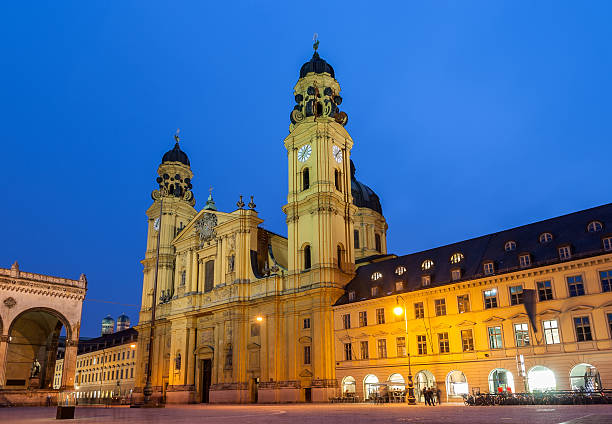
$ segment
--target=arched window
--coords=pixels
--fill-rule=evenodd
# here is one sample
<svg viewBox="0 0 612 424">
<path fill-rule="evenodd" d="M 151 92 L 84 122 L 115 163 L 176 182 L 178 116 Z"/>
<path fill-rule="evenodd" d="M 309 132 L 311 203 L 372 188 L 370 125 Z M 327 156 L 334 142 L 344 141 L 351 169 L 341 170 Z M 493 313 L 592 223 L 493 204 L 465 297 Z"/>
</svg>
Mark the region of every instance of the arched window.
<svg viewBox="0 0 612 424">
<path fill-rule="evenodd" d="M 447 393 L 449 397 L 460 397 L 464 394 L 468 394 L 468 386 L 467 379 L 464 373 L 460 371 L 452 371 L 448 374 L 446 379 Z"/>
<path fill-rule="evenodd" d="M 464 259 L 464 257 L 462 253 L 456 253 L 451 256 L 450 261 L 452 264 L 456 264 L 460 262 Z"/>
<path fill-rule="evenodd" d="M 376 281 L 382 278 L 382 273 L 380 272 L 374 272 L 371 276 L 371 280 L 374 281 Z"/>
<path fill-rule="evenodd" d="M 601 382 L 599 373 L 595 367 L 590 364 L 582 363 L 573 367 L 570 373 L 570 384 L 572 390 L 582 390 L 589 392 L 595 391 L 601 389 Z"/>
<path fill-rule="evenodd" d="M 354 230 L 354 247 L 355 249 L 359 249 L 360 247 L 359 232 L 358 230 Z"/>
<path fill-rule="evenodd" d="M 514 241 L 507 241 L 505 244 L 504 248 L 506 252 L 512 251 L 516 249 L 516 242 Z"/>
<path fill-rule="evenodd" d="M 421 265 L 422 270 L 428 270 L 434 267 L 434 262 L 430 259 L 428 259 L 424 261 L 423 262 Z"/>
<path fill-rule="evenodd" d="M 530 392 L 537 391 L 556 390 L 556 381 L 554 373 L 548 368 L 543 366 L 538 365 L 530 369 L 527 375 L 528 386 Z"/>
<path fill-rule="evenodd" d="M 334 171 L 335 181 L 335 186 L 336 190 L 341 191 L 341 174 L 337 169 Z"/>
<path fill-rule="evenodd" d="M 496 368 L 490 372 L 488 380 L 489 382 L 489 393 L 494 393 L 509 392 L 507 391 L 513 392 L 515 391 L 514 382 L 512 373 L 505 369 L 500 368 Z"/>
<path fill-rule="evenodd" d="M 351 376 L 347 376 L 343 378 L 342 383 L 342 391 L 343 395 L 351 394 L 354 395 L 356 391 L 356 383 L 354 377 Z"/>
<path fill-rule="evenodd" d="M 601 222 L 597 221 L 593 221 L 588 224 L 587 229 L 588 232 L 597 232 L 602 230 L 603 226 Z"/>
<path fill-rule="evenodd" d="M 375 243 L 376 251 L 380 253 L 382 252 L 382 250 L 381 239 L 380 234 L 375 234 Z"/>
<path fill-rule="evenodd" d="M 398 275 L 402 275 L 406 272 L 406 268 L 403 266 L 398 266 L 395 271 L 396 274 Z"/>
<path fill-rule="evenodd" d="M 306 269 L 306 270 L 311 268 L 311 249 L 309 245 L 306 245 L 304 248 L 304 269 Z"/>
<path fill-rule="evenodd" d="M 302 186 L 302 190 L 307 190 L 309 187 L 309 168 L 304 168 L 302 176 L 303 183 Z"/>
<path fill-rule="evenodd" d="M 377 395 L 378 390 L 379 382 L 378 378 L 374 375 L 370 374 L 365 377 L 363 382 L 364 384 L 364 399 L 366 400 Z"/>
<path fill-rule="evenodd" d="M 543 233 L 539 236 L 539 242 L 542 244 L 552 241 L 553 237 L 551 233 L 547 232 Z"/>
<path fill-rule="evenodd" d="M 338 245 L 337 248 L 337 264 L 338 268 L 341 268 L 342 260 L 342 249 L 340 245 Z"/>
<path fill-rule="evenodd" d="M 397 391 L 404 390 L 405 388 L 405 381 L 402 375 L 397 373 L 396 373 L 389 375 L 388 382 L 388 386 L 390 390 Z"/>
</svg>

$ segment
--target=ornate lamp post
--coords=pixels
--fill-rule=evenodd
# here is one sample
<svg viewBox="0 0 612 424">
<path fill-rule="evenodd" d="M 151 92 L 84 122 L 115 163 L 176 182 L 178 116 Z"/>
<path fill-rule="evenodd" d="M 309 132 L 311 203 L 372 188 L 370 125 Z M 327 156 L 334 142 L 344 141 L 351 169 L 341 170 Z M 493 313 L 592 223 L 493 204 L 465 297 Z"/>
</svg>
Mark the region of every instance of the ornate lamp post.
<svg viewBox="0 0 612 424">
<path fill-rule="evenodd" d="M 406 351 L 408 359 L 408 404 L 412 405 L 416 405 L 416 400 L 414 394 L 414 390 L 413 379 L 411 369 L 411 357 L 409 349 L 409 339 L 407 319 L 406 305 L 406 301 L 402 297 L 398 295 L 396 299 L 397 304 L 394 310 L 395 315 L 400 316 L 403 312 L 405 324 L 406 344 Z M 403 309 L 399 304 L 399 299 L 401 299 L 404 304 Z"/>
</svg>

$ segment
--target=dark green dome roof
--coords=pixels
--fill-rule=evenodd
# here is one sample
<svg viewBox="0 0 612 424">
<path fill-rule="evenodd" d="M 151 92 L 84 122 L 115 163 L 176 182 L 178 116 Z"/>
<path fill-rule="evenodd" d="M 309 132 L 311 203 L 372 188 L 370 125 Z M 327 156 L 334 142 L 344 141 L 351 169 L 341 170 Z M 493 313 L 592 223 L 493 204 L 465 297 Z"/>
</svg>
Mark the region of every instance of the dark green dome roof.
<svg viewBox="0 0 612 424">
<path fill-rule="evenodd" d="M 381 214 L 382 216 L 382 209 L 379 197 L 370 187 L 356 180 L 355 175 L 355 166 L 352 159 L 350 163 L 351 169 L 351 192 L 353 199 L 353 203 L 358 207 L 363 207 L 371 209 Z"/>
<path fill-rule="evenodd" d="M 315 51 L 310 61 L 303 64 L 300 70 L 300 78 L 304 77 L 309 73 L 313 72 L 318 74 L 325 73 L 330 74 L 332 78 L 335 78 L 335 73 L 333 67 L 324 60 L 320 58 L 319 54 Z"/>
<path fill-rule="evenodd" d="M 187 154 L 181 150 L 178 141 L 172 150 L 169 151 L 164 154 L 162 159 L 162 163 L 171 162 L 180 162 L 190 167 L 190 163 Z"/>
</svg>

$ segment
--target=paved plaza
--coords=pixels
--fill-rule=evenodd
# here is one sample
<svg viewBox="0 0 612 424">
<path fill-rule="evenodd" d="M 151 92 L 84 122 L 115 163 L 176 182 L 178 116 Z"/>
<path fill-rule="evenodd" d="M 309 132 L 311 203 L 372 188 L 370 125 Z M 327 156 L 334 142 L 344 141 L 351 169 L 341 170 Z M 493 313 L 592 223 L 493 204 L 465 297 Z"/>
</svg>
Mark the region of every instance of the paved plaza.
<svg viewBox="0 0 612 424">
<path fill-rule="evenodd" d="M 321 404 L 299 405 L 204 405 L 170 406 L 159 409 L 132 409 L 125 407 L 102 408 L 94 407 L 79 407 L 76 411 L 76 419 L 67 423 L 106 423 L 153 424 L 157 423 L 172 424 L 195 423 L 289 423 L 293 424 L 305 422 L 318 424 L 329 423 L 421 423 L 434 424 L 439 423 L 500 424 L 511 423 L 550 424 L 564 423 L 573 424 L 605 424 L 612 423 L 612 405 L 596 405 L 512 406 L 468 407 L 461 405 L 443 405 L 438 407 L 364 404 L 353 405 Z M 0 409 L 0 422 L 13 424 L 32 423 L 38 424 L 55 423 L 55 408 L 34 407 Z"/>
</svg>

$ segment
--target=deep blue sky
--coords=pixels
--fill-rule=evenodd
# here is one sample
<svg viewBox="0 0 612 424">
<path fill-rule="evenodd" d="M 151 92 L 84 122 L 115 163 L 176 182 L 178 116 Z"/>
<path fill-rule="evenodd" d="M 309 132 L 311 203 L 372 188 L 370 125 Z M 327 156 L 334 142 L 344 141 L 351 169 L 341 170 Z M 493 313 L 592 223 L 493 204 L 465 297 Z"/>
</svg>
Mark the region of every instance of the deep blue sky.
<svg viewBox="0 0 612 424">
<path fill-rule="evenodd" d="M 85 271 L 89 281 L 88 298 L 131 304 L 140 304 L 147 209 L 162 154 L 173 146 L 172 135 L 180 127 L 183 147 L 191 159 L 197 207 L 202 208 L 210 184 L 220 210 L 233 211 L 238 194 L 253 195 L 266 228 L 286 235 L 285 217 L 281 210 L 287 194 L 286 152 L 281 141 L 288 134 L 289 114 L 294 103 L 292 92 L 301 64 L 312 56 L 312 33 L 319 32 L 321 56 L 334 66 L 349 117 L 347 128 L 353 138 L 357 177 L 379 193 L 389 226 L 389 252 L 405 254 L 610 202 L 612 63 L 611 2 L 516 1 L 412 2 L 273 2 L 41 1 L 4 3 L 0 8 L 0 75 L 2 83 L 0 114 L 2 149 L 0 266 L 7 267 L 17 259 L 23 270 L 73 278 Z M 136 322 L 138 308 L 85 301 L 82 336 L 97 336 L 103 315 L 125 312 Z"/>
</svg>

